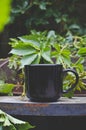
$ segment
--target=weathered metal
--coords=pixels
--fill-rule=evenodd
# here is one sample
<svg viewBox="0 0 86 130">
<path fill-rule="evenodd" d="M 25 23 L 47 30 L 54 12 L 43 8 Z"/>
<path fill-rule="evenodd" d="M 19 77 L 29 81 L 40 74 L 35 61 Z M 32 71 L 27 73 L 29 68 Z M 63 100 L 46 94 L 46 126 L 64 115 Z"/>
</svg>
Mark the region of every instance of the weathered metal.
<svg viewBox="0 0 86 130">
<path fill-rule="evenodd" d="M 11 96 L 13 97 L 7 96 L 1 96 L 0 99 L 0 109 L 8 113 L 8 114 L 15 115 L 21 115 L 25 116 L 23 115 L 39 116 L 86 116 L 86 97 L 74 97 L 70 99 L 66 98 L 63 97 L 58 100 L 57 102 L 47 103 L 41 103 L 28 101 L 30 100 L 27 98 L 23 98 L 19 96 Z"/>
</svg>

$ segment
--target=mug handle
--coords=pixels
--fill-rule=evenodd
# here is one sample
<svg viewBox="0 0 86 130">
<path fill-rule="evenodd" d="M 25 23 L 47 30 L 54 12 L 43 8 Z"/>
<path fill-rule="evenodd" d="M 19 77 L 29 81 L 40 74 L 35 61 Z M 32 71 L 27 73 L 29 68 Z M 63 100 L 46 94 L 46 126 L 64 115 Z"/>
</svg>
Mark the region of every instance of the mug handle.
<svg viewBox="0 0 86 130">
<path fill-rule="evenodd" d="M 79 80 L 79 78 L 78 73 L 74 70 L 70 69 L 67 69 L 63 70 L 63 73 L 71 72 L 75 75 L 76 79 L 75 83 L 69 88 L 67 90 L 63 90 L 62 94 L 63 92 L 63 94 L 67 93 L 75 88 Z"/>
</svg>

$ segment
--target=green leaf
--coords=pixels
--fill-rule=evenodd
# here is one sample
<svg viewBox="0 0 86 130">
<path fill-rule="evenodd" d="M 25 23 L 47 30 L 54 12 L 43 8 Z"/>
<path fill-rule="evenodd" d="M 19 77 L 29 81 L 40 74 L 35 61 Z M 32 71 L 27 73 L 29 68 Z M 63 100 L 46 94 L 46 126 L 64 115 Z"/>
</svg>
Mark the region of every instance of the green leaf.
<svg viewBox="0 0 86 130">
<path fill-rule="evenodd" d="M 33 37 L 33 41 L 31 38 L 30 40 L 28 36 L 27 39 L 24 35 L 23 37 L 18 37 L 22 42 L 27 43 L 29 43 L 27 44 L 34 48 L 38 50 L 39 50 L 40 44 L 36 39 L 35 41 Z"/>
<path fill-rule="evenodd" d="M 62 64 L 63 63 L 62 56 L 58 54 L 56 58 L 56 64 Z"/>
<path fill-rule="evenodd" d="M 40 62 L 40 54 L 38 54 L 34 61 L 33 60 L 32 64 L 39 64 Z"/>
<path fill-rule="evenodd" d="M 47 38 L 50 39 L 52 38 L 50 37 L 56 38 L 56 35 L 54 30 L 52 30 L 48 32 Z"/>
<path fill-rule="evenodd" d="M 46 10 L 46 3 L 42 1 L 41 2 L 39 5 L 40 9 L 42 10 Z"/>
<path fill-rule="evenodd" d="M 84 48 L 80 48 L 78 52 L 78 54 L 82 56 L 86 56 L 86 47 L 82 47 Z"/>
<path fill-rule="evenodd" d="M 14 87 L 14 84 L 13 84 L 4 83 L 0 84 L 0 93 L 11 93 Z"/>
<path fill-rule="evenodd" d="M 70 68 L 71 61 L 70 54 L 71 54 L 69 50 L 63 50 L 61 54 L 63 62 L 64 62 L 64 64 L 69 66 Z"/>
<path fill-rule="evenodd" d="M 27 130 L 31 128 L 34 128 L 34 126 L 33 126 L 27 122 L 17 119 L 12 116 L 9 115 L 1 110 L 0 111 L 0 116 L 1 122 L 3 118 L 1 117 L 4 117 L 3 124 L 1 125 L 3 129 L 4 130 Z"/>
<path fill-rule="evenodd" d="M 70 25 L 69 29 L 74 29 L 79 30 L 80 28 L 81 27 L 76 24 L 71 24 L 73 25 Z"/>
<path fill-rule="evenodd" d="M 35 49 L 31 47 L 26 47 L 26 46 L 22 48 L 15 48 L 10 51 L 10 53 L 17 55 L 23 56 L 26 55 L 30 55 L 36 53 L 36 50 Z"/>
<path fill-rule="evenodd" d="M 45 48 L 42 54 L 42 57 L 47 61 L 50 63 L 53 63 L 51 59 L 50 48 Z"/>
<path fill-rule="evenodd" d="M 0 31 L 2 31 L 4 27 L 4 25 L 6 25 L 8 23 L 9 19 L 10 12 L 11 6 L 11 0 L 0 0 Z"/>
<path fill-rule="evenodd" d="M 57 43 L 54 44 L 54 48 L 55 48 L 57 53 L 60 53 L 61 49 L 60 45 Z"/>
<path fill-rule="evenodd" d="M 15 118 L 9 115 L 7 115 L 9 120 L 13 125 L 14 123 L 14 125 L 16 128 L 16 130 L 27 130 L 31 128 L 33 128 L 35 127 L 29 124 L 29 123 Z"/>
<path fill-rule="evenodd" d="M 14 125 L 11 124 L 10 126 L 6 126 L 2 127 L 2 130 L 17 130 Z"/>
<path fill-rule="evenodd" d="M 61 22 L 61 18 L 60 17 L 56 17 L 58 18 L 55 18 L 55 20 L 57 24 Z"/>
<path fill-rule="evenodd" d="M 11 126 L 12 125 L 9 120 L 7 116 L 6 115 L 3 125 L 3 126 L 7 127 L 5 126 Z"/>
<path fill-rule="evenodd" d="M 0 124 L 4 122 L 5 121 L 5 117 L 4 114 L 1 113 L 0 116 Z"/>
<path fill-rule="evenodd" d="M 24 65 L 28 65 L 32 63 L 37 57 L 37 54 L 32 55 L 34 54 L 30 55 L 28 55 L 23 57 L 21 60 L 21 66 L 24 67 Z"/>
</svg>

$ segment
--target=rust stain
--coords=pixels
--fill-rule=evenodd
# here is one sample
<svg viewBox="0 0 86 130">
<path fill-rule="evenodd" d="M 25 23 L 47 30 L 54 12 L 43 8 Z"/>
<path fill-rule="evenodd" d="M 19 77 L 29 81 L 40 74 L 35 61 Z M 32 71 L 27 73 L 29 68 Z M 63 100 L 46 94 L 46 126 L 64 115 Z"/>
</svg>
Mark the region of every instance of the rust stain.
<svg viewBox="0 0 86 130">
<path fill-rule="evenodd" d="M 25 107 L 48 107 L 50 105 L 48 104 L 25 104 Z"/>
</svg>

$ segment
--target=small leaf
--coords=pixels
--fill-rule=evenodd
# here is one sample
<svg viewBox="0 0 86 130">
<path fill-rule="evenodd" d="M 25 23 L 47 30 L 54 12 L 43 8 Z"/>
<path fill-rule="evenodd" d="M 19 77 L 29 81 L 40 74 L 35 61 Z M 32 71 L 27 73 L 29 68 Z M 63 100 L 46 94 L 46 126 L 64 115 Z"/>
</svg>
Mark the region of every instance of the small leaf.
<svg viewBox="0 0 86 130">
<path fill-rule="evenodd" d="M 81 27 L 76 24 L 72 24 L 69 28 L 70 29 L 74 29 L 79 30 L 80 28 Z"/>
<path fill-rule="evenodd" d="M 46 10 L 46 3 L 42 1 L 39 5 L 40 9 L 42 10 Z"/>
<path fill-rule="evenodd" d="M 57 17 L 59 18 L 55 18 L 55 20 L 57 24 L 61 22 L 61 18 Z"/>
<path fill-rule="evenodd" d="M 52 38 L 50 37 L 56 38 L 56 36 L 55 31 L 52 30 L 48 32 L 47 38 Z"/>
</svg>

